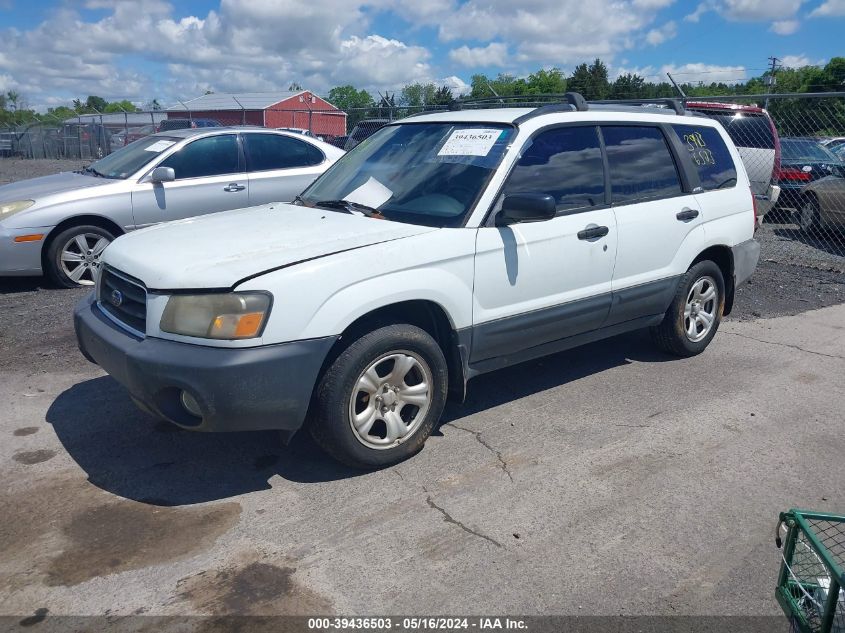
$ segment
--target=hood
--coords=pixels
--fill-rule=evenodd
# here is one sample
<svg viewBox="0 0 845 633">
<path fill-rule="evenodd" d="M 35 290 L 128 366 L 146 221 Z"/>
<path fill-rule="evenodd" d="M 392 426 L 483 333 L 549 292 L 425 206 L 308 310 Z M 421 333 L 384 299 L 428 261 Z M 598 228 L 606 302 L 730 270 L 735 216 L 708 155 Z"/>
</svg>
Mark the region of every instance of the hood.
<svg viewBox="0 0 845 633">
<path fill-rule="evenodd" d="M 280 203 L 229 211 L 159 225 L 124 235 L 113 242 L 102 255 L 105 263 L 142 281 L 151 289 L 195 289 L 232 287 L 245 278 L 277 268 L 343 251 L 429 232 L 437 228 L 386 221 L 338 212 Z"/>
<path fill-rule="evenodd" d="M 112 184 L 115 180 L 86 175 L 73 172 L 63 172 L 58 174 L 20 181 L 10 184 L 0 186 L 0 202 L 9 202 L 27 199 L 38 201 L 48 195 L 64 193 L 68 191 Z"/>
</svg>

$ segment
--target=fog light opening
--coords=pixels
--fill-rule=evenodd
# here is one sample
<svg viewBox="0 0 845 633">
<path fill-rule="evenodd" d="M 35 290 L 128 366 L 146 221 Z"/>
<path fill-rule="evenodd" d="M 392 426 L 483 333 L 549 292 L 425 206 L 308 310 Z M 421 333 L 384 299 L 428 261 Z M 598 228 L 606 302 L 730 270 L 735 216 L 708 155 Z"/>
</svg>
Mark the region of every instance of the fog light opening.
<svg viewBox="0 0 845 633">
<path fill-rule="evenodd" d="M 184 390 L 182 390 L 180 394 L 180 401 L 185 410 L 194 417 L 202 418 L 202 412 L 196 399 L 191 394 Z"/>
</svg>

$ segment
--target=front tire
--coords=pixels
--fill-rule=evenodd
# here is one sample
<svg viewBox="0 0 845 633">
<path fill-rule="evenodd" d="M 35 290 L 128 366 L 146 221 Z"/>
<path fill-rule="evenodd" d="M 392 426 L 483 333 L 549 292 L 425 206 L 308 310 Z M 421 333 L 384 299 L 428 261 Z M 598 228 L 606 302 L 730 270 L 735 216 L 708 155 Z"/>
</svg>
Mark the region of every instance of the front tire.
<svg viewBox="0 0 845 633">
<path fill-rule="evenodd" d="M 717 332 L 724 311 L 725 295 L 725 285 L 721 270 L 713 261 L 705 260 L 694 265 L 681 277 L 675 296 L 661 323 L 651 328 L 652 339 L 659 348 L 668 353 L 682 357 L 691 357 L 704 351 Z"/>
<path fill-rule="evenodd" d="M 313 438 L 327 453 L 344 464 L 358 468 L 381 468 L 403 461 L 420 450 L 441 416 L 445 404 L 448 386 L 448 369 L 442 350 L 434 339 L 425 331 L 412 325 L 400 324 L 379 328 L 355 340 L 332 362 L 319 383 L 308 428 Z"/>
<path fill-rule="evenodd" d="M 93 286 L 99 269 L 102 252 L 115 237 L 112 233 L 96 225 L 77 225 L 66 229 L 54 237 L 48 246 L 45 260 L 47 277 L 59 287 L 71 288 L 82 286 Z"/>
</svg>

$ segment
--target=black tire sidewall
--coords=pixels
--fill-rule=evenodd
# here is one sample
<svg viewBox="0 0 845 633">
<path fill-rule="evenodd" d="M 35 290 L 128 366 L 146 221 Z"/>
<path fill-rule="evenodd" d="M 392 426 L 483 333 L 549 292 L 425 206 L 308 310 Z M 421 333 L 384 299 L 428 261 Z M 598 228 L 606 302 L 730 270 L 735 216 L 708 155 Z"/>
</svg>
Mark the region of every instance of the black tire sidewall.
<svg viewBox="0 0 845 633">
<path fill-rule="evenodd" d="M 448 369 L 443 353 L 436 341 L 423 329 L 410 325 L 390 325 L 373 331 L 352 342 L 329 367 L 321 379 L 315 394 L 314 410 L 308 424 L 312 437 L 334 458 L 348 465 L 359 468 L 379 468 L 393 465 L 419 452 L 442 414 L 448 390 Z M 411 438 L 393 448 L 380 450 L 367 447 L 357 439 L 351 427 L 348 410 L 349 399 L 357 379 L 370 363 L 381 355 L 398 350 L 405 350 L 416 353 L 428 364 L 432 379 L 433 398 L 426 417 Z"/>
<path fill-rule="evenodd" d="M 97 225 L 75 225 L 63 230 L 50 240 L 45 259 L 47 276 L 56 285 L 67 288 L 76 288 L 82 286 L 68 277 L 61 268 L 61 248 L 75 235 L 90 233 L 98 234 L 112 241 L 116 238 L 111 232 Z"/>
<path fill-rule="evenodd" d="M 707 260 L 698 263 L 691 267 L 681 280 L 678 293 L 672 307 L 672 324 L 673 334 L 677 339 L 677 343 L 690 355 L 695 355 L 704 351 L 715 335 L 720 325 L 724 311 L 725 301 L 725 283 L 721 269 L 714 262 Z M 704 276 L 709 276 L 716 281 L 719 303 L 714 324 L 707 336 L 700 341 L 694 342 L 687 337 L 684 325 L 685 318 L 684 313 L 687 297 L 694 284 Z"/>
</svg>

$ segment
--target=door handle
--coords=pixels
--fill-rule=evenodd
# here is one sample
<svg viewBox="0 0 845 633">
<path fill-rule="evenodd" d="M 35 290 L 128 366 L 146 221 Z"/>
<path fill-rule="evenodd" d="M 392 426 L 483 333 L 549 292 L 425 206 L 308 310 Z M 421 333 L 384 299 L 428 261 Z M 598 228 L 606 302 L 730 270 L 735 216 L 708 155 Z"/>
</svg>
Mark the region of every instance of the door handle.
<svg viewBox="0 0 845 633">
<path fill-rule="evenodd" d="M 590 226 L 577 233 L 578 240 L 588 240 L 597 239 L 606 236 L 609 232 L 609 228 L 606 226 Z"/>
<path fill-rule="evenodd" d="M 694 209 L 686 208 L 686 207 L 676 214 L 676 218 L 680 221 L 688 222 L 698 217 L 699 215 L 699 211 Z"/>
<path fill-rule="evenodd" d="M 229 192 L 235 192 L 244 190 L 246 187 L 237 183 L 230 183 L 229 185 L 223 188 L 224 191 Z"/>
</svg>

